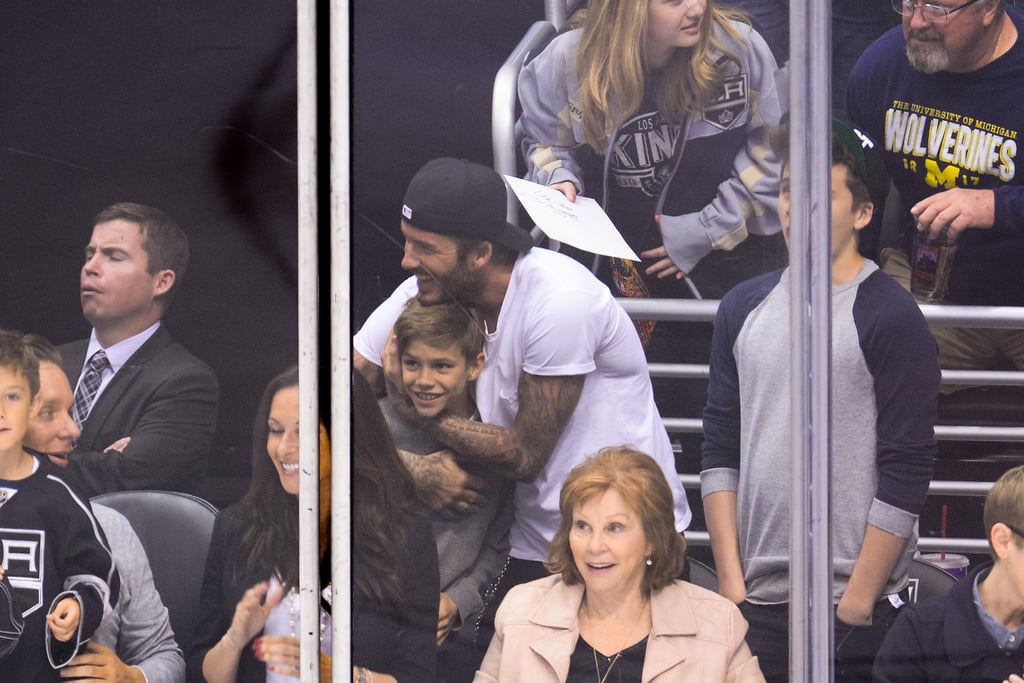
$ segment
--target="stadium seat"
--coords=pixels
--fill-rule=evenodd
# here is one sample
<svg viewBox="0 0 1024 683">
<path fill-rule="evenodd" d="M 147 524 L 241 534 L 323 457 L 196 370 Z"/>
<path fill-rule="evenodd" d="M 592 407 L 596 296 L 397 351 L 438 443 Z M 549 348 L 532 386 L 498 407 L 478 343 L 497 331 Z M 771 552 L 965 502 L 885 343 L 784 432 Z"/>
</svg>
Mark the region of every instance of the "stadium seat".
<svg viewBox="0 0 1024 683">
<path fill-rule="evenodd" d="M 178 645 L 186 655 L 190 652 L 197 619 L 200 610 L 199 599 L 209 545 L 217 510 L 208 502 L 195 496 L 177 492 L 139 490 L 114 492 L 99 495 L 90 500 L 120 512 L 129 520 L 147 553 L 156 587 L 169 613 L 169 619 Z"/>
<path fill-rule="evenodd" d="M 694 584 L 712 591 L 718 592 L 718 583 L 716 573 L 712 568 L 700 561 L 692 558 L 688 558 L 690 574 L 690 582 Z"/>
<path fill-rule="evenodd" d="M 910 596 L 910 602 L 916 603 L 932 597 L 944 595 L 957 581 L 953 576 L 940 568 L 924 560 L 914 558 L 908 568 Z"/>
</svg>

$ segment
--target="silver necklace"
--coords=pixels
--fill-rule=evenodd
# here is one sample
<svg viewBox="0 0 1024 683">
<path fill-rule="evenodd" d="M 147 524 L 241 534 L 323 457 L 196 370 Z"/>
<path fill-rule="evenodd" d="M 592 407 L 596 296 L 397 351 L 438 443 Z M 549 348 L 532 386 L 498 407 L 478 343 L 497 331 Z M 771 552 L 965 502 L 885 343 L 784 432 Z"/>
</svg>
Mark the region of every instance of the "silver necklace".
<svg viewBox="0 0 1024 683">
<path fill-rule="evenodd" d="M 605 683 L 612 669 L 620 658 L 622 653 L 622 649 L 611 658 L 608 667 L 602 676 L 600 671 L 596 649 L 591 645 L 594 661 L 594 662 L 598 683 Z"/>
</svg>

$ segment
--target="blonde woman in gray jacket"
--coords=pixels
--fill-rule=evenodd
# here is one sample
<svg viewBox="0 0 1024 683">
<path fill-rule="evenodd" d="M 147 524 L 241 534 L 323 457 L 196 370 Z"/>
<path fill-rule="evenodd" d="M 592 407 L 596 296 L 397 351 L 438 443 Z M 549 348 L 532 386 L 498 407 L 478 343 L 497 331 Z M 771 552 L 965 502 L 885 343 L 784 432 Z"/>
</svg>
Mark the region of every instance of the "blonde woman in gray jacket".
<svg viewBox="0 0 1024 683">
<path fill-rule="evenodd" d="M 765 128 L 780 121 L 786 96 L 776 88 L 777 65 L 765 41 L 751 28 L 742 10 L 718 5 L 717 0 L 591 0 L 583 28 L 556 37 L 542 53 L 525 66 L 518 83 L 523 113 L 518 125 L 529 180 L 561 190 L 572 201 L 579 193 L 599 200 L 634 251 L 644 259 L 641 264 L 611 260 L 600 273 L 619 296 L 637 296 L 636 290 L 646 289 L 644 296 L 718 298 L 736 282 L 783 265 L 785 255 L 776 208 L 780 165 L 766 144 Z"/>
</svg>

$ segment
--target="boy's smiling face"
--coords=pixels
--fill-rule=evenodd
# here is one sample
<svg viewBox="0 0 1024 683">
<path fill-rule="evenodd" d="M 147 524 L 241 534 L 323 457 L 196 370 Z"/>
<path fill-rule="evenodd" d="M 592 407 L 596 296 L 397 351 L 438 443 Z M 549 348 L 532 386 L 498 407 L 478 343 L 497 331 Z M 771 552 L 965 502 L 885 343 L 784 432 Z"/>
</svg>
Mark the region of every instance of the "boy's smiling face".
<svg viewBox="0 0 1024 683">
<path fill-rule="evenodd" d="M 23 441 L 27 428 L 33 402 L 28 379 L 21 373 L 6 367 L 0 367 L 0 453 L 6 453 L 12 450 L 21 451 Z"/>
<path fill-rule="evenodd" d="M 483 367 L 484 358 L 482 353 L 472 362 L 467 361 L 457 343 L 444 348 L 431 346 L 420 340 L 412 340 L 401 355 L 402 378 L 404 387 L 417 412 L 424 417 L 435 417 L 445 411 L 460 417 L 472 417 L 472 403 L 468 394 L 468 384 L 478 377 Z"/>
</svg>

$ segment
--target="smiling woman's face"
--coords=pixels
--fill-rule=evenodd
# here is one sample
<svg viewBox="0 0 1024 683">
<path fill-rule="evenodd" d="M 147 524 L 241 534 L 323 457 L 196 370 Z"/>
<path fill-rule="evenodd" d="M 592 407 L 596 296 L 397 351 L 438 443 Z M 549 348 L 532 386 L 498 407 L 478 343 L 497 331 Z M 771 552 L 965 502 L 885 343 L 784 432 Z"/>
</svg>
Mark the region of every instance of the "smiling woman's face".
<svg viewBox="0 0 1024 683">
<path fill-rule="evenodd" d="M 573 510 L 573 524 L 569 539 L 570 547 L 576 566 L 586 585 L 587 591 L 626 596 L 631 591 L 640 592 L 646 568 L 645 561 L 651 551 L 640 517 L 624 500 L 616 489 L 610 488 L 588 499 Z"/>
<path fill-rule="evenodd" d="M 267 452 L 277 471 L 283 488 L 289 494 L 298 495 L 299 487 L 299 390 L 297 386 L 281 388 L 273 397 L 268 418 Z"/>
</svg>

